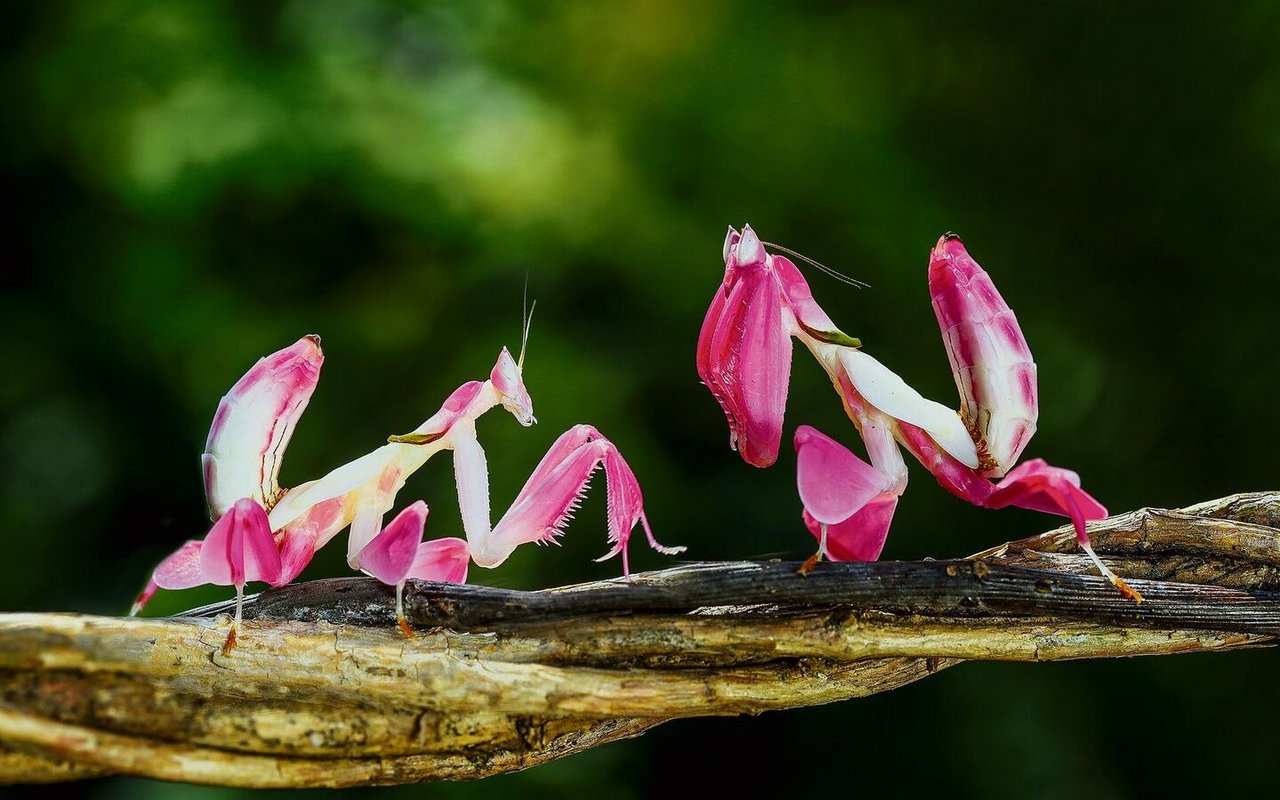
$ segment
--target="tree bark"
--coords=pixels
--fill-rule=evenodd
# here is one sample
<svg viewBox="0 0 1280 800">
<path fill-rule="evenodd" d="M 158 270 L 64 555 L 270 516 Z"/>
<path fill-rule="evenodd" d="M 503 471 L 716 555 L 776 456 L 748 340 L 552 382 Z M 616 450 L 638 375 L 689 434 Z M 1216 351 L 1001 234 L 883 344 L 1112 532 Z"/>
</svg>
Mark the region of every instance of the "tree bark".
<svg viewBox="0 0 1280 800">
<path fill-rule="evenodd" d="M 1077 551 L 1073 532 L 1062 529 L 954 561 L 822 564 L 805 578 L 788 562 L 699 563 L 618 580 L 533 592 L 421 583 L 406 588 L 406 610 L 419 635 L 405 640 L 394 627 L 392 590 L 363 577 L 317 581 L 264 592 L 248 601 L 239 645 L 227 656 L 220 651 L 230 623 L 225 603 L 165 619 L 124 619 L 65 614 L 0 614 L 0 782 L 52 782 L 116 773 L 216 785 L 259 787 L 331 787 L 477 778 L 525 768 L 643 732 L 671 718 L 760 712 L 830 702 L 890 690 L 969 659 L 1032 661 L 1167 654 L 1271 645 L 1280 633 L 1280 493 L 1231 496 L 1177 512 L 1146 509 L 1109 518 L 1090 527 L 1097 551 L 1147 599 L 1139 605 L 1122 597 Z"/>
</svg>

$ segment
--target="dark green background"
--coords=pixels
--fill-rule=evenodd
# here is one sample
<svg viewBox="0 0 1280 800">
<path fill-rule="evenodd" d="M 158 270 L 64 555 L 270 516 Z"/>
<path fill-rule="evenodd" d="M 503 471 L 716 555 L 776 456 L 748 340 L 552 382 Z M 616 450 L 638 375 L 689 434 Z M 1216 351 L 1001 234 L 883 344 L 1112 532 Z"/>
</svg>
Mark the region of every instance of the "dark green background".
<svg viewBox="0 0 1280 800">
<path fill-rule="evenodd" d="M 789 447 L 773 470 L 753 470 L 729 451 L 722 413 L 695 377 L 693 349 L 704 311 L 720 275 L 724 227 L 749 221 L 762 233 L 872 284 L 858 292 L 813 273 L 813 291 L 837 323 L 929 397 L 956 402 L 925 284 L 926 253 L 942 231 L 959 231 L 1017 312 L 1040 366 L 1041 428 L 1027 453 L 1074 469 L 1111 509 L 1183 505 L 1236 491 L 1275 487 L 1277 212 L 1280 206 L 1280 7 L 1273 3 L 1063 3 L 461 2 L 450 4 L 341 0 L 149 3 L 104 1 L 7 4 L 0 30 L 0 165 L 11 210 L 5 214 L 0 400 L 0 528 L 7 540 L 0 609 L 121 613 L 155 561 L 206 526 L 198 459 L 217 399 L 256 358 L 312 331 L 323 335 L 328 362 L 283 470 L 286 485 L 311 478 L 423 420 L 463 380 L 484 377 L 501 345 L 518 346 L 522 284 L 539 302 L 525 375 L 541 424 L 527 431 L 499 412 L 481 421 L 497 513 L 508 503 L 551 440 L 573 422 L 591 421 L 620 446 L 640 478 L 658 537 L 700 559 L 807 555 Z M 1101 797 L 1264 791 L 1274 786 L 1277 654 L 1265 652 L 1040 666 L 973 663 L 883 697 L 751 718 L 670 723 L 645 737 L 522 774 L 471 784 L 384 790 L 377 797 L 664 795 L 680 790 L 970 796 Z M 885 557 L 956 556 L 1058 524 L 1034 513 L 978 511 L 951 498 L 915 465 Z M 619 564 L 590 561 L 605 550 L 601 485 L 558 548 L 529 548 L 475 581 L 523 589 L 615 575 Z M 826 378 L 804 353 L 797 354 L 788 419 L 856 441 Z M 459 533 L 449 460 L 441 456 L 416 476 L 400 498 L 430 502 L 429 536 Z M 111 778 L 82 786 L 94 797 L 232 797 L 240 794 Z M 159 595 L 153 609 L 162 614 L 229 595 L 214 588 Z M 340 574 L 341 546 L 323 552 L 306 576 Z M 671 563 L 635 543 L 639 569 Z"/>
</svg>

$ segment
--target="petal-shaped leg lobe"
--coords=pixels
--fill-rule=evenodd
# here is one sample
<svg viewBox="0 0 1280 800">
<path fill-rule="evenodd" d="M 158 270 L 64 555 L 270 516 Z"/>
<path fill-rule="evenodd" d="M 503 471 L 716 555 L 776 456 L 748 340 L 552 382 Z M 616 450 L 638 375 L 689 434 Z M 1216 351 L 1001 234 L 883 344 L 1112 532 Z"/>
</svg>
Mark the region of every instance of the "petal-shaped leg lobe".
<svg viewBox="0 0 1280 800">
<path fill-rule="evenodd" d="M 200 565 L 207 582 L 222 585 L 242 586 L 249 581 L 278 582 L 281 571 L 280 557 L 264 510 L 257 500 L 242 498 L 220 519 L 216 522 L 205 539 L 200 552 Z"/>
<path fill-rule="evenodd" d="M 381 530 L 357 556 L 359 568 L 386 584 L 394 586 L 403 582 L 410 574 L 421 543 L 428 514 L 428 508 L 424 501 L 419 500 L 406 508 Z"/>
<path fill-rule="evenodd" d="M 884 547 L 899 497 L 897 493 L 889 491 L 875 496 L 856 513 L 841 522 L 827 525 L 826 555 L 833 561 L 873 561 L 878 559 Z M 822 524 L 806 511 L 804 515 L 804 522 L 812 534 L 820 541 Z"/>
<path fill-rule="evenodd" d="M 1016 467 L 998 484 L 985 505 L 992 508 L 1002 508 L 1010 505 L 1067 517 L 1071 519 L 1079 541 L 1087 544 L 1089 540 L 1086 532 L 1085 523 L 1090 520 L 1106 518 L 1108 512 L 1104 506 L 1081 488 L 1078 475 L 1073 471 L 1052 466 L 1040 459 L 1032 459 Z"/>
<path fill-rule="evenodd" d="M 351 522 L 357 507 L 354 498 L 339 496 L 316 504 L 276 533 L 276 539 L 281 559 L 281 570 L 280 585 L 293 581 L 309 563 L 315 553 Z"/>
<path fill-rule="evenodd" d="M 175 590 L 192 588 L 209 582 L 201 566 L 200 555 L 204 542 L 190 539 L 176 551 L 161 562 L 155 569 L 151 580 L 160 588 Z"/>
<path fill-rule="evenodd" d="M 277 546 L 280 554 L 281 572 L 278 580 L 272 585 L 281 587 L 291 582 L 302 572 L 312 559 L 318 547 L 316 538 L 308 528 L 288 528 L 277 539 Z"/>
<path fill-rule="evenodd" d="M 470 560 L 467 540 L 451 537 L 422 542 L 418 547 L 408 576 L 421 580 L 465 584 Z"/>
<path fill-rule="evenodd" d="M 863 461 L 845 447 L 814 428 L 802 425 L 797 429 L 794 439 L 797 456 L 797 481 L 801 499 L 806 511 L 820 523 L 833 525 L 849 518 L 876 496 L 891 489 L 894 483 L 893 477 L 885 474 Z"/>
</svg>

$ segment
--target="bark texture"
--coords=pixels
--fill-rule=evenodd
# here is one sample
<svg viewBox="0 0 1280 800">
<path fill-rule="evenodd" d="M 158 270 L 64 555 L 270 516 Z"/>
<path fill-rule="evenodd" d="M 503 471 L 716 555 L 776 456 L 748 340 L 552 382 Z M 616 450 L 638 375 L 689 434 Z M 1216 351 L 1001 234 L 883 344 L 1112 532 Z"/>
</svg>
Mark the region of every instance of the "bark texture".
<svg viewBox="0 0 1280 800">
<path fill-rule="evenodd" d="M 1168 654 L 1271 645 L 1280 633 L 1280 493 L 1241 494 L 1178 511 L 1138 510 L 1090 526 L 1097 551 L 1148 600 L 1134 605 L 1094 572 L 1068 528 L 1000 546 L 963 560 L 821 565 L 806 578 L 789 562 L 699 563 L 618 580 L 533 592 L 420 583 L 406 589 L 407 612 L 419 635 L 405 640 L 394 627 L 392 591 L 366 578 L 323 580 L 269 591 L 250 600 L 239 644 L 228 656 L 220 651 L 229 626 L 226 603 L 167 619 L 126 619 L 64 614 L 0 614 L 0 782 L 53 782 L 117 773 L 219 785 L 259 787 L 332 787 L 475 778 L 525 768 L 615 740 L 634 737 L 670 718 L 757 712 L 824 703 L 890 690 L 970 659 L 1030 661 Z"/>
</svg>

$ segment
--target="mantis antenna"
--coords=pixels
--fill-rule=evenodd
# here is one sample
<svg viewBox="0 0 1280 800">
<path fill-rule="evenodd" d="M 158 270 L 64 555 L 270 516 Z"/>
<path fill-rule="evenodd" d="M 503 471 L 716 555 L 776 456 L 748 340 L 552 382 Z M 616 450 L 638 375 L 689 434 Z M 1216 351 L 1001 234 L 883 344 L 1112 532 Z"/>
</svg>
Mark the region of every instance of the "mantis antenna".
<svg viewBox="0 0 1280 800">
<path fill-rule="evenodd" d="M 536 307 L 536 298 L 530 306 L 527 296 L 528 276 L 526 272 L 525 288 L 522 298 L 522 336 L 520 354 L 517 363 L 518 368 L 522 370 L 525 358 L 533 314 Z"/>
<path fill-rule="evenodd" d="M 815 260 L 789 248 L 770 242 L 761 242 L 766 246 L 798 258 L 820 270 L 825 274 L 841 282 L 856 288 L 870 288 L 869 284 L 846 275 Z"/>
</svg>

